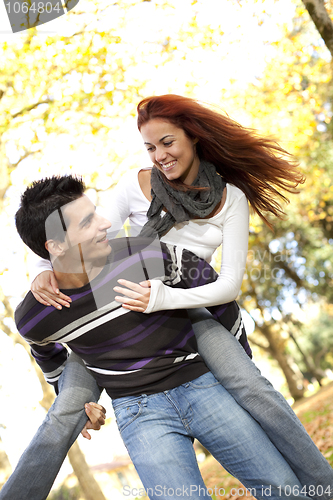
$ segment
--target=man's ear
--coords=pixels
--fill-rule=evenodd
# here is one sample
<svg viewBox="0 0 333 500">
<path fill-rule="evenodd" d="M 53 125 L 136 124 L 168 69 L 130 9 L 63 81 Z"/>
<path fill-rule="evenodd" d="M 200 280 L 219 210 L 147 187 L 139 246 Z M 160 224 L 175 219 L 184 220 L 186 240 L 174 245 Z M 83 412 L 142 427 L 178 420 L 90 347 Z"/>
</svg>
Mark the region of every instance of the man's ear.
<svg viewBox="0 0 333 500">
<path fill-rule="evenodd" d="M 51 239 L 45 242 L 45 247 L 48 252 L 49 252 L 50 256 L 57 257 L 59 257 L 65 253 L 65 242 L 61 242 L 58 240 L 53 240 Z"/>
</svg>

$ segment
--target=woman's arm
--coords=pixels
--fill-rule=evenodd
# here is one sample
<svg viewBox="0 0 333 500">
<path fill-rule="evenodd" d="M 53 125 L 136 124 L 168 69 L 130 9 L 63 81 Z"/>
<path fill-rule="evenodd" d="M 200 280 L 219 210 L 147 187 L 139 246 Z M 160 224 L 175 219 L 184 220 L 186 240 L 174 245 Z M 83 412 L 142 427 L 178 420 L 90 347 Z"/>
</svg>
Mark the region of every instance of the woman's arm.
<svg viewBox="0 0 333 500">
<path fill-rule="evenodd" d="M 249 213 L 248 202 L 244 194 L 233 198 L 232 202 L 228 208 L 222 229 L 223 233 L 222 254 L 221 271 L 218 279 L 213 283 L 190 289 L 171 288 L 156 280 L 150 280 L 150 289 L 147 282 L 142 286 L 123 281 L 119 284 L 129 287 L 130 291 L 117 286 L 116 292 L 124 293 L 125 297 L 115 297 L 118 301 L 123 303 L 124 308 L 141 312 L 149 313 L 161 310 L 174 309 L 206 307 L 231 302 L 238 296 L 242 282 L 245 269 L 248 247 Z"/>
</svg>

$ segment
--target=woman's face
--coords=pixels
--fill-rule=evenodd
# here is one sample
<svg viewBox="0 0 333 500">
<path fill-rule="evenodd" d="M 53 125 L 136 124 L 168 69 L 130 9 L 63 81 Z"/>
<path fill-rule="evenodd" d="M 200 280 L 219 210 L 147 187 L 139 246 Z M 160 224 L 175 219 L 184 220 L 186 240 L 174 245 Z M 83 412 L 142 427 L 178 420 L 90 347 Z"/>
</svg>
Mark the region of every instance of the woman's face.
<svg viewBox="0 0 333 500">
<path fill-rule="evenodd" d="M 170 180 L 180 179 L 184 184 L 192 184 L 197 176 L 199 168 L 200 161 L 196 153 L 196 139 L 191 139 L 185 134 L 184 130 L 172 124 L 171 122 L 160 119 L 152 119 L 141 127 L 141 134 L 151 160 L 158 169 Z"/>
</svg>

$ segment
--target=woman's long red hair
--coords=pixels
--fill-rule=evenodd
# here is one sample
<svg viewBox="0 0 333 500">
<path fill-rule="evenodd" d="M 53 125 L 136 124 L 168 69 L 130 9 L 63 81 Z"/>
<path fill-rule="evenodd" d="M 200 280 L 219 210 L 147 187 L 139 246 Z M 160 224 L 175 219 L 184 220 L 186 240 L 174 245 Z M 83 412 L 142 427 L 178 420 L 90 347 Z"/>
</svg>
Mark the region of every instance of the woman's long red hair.
<svg viewBox="0 0 333 500">
<path fill-rule="evenodd" d="M 234 185 L 243 191 L 255 211 L 271 228 L 271 225 L 264 214 L 271 213 L 275 216 L 281 218 L 285 215 L 280 203 L 289 201 L 282 192 L 297 193 L 297 186 L 305 180 L 298 168 L 298 163 L 291 159 L 291 155 L 282 148 L 272 139 L 261 137 L 251 130 L 245 128 L 228 117 L 204 106 L 192 99 L 176 95 L 170 94 L 166 95 L 149 97 L 142 100 L 137 107 L 139 129 L 150 120 L 157 118 L 165 120 L 184 130 L 188 137 L 198 139 L 197 150 L 199 158 L 213 163 L 225 181 Z M 169 181 L 175 188 L 184 189 L 184 185 L 179 181 Z"/>
</svg>

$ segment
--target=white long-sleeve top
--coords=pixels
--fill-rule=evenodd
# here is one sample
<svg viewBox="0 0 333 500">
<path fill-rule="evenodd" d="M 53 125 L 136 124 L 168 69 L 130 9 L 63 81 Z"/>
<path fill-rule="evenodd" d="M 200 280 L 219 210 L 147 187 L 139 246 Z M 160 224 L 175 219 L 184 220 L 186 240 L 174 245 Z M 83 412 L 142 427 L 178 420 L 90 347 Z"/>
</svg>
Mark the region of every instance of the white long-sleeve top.
<svg viewBox="0 0 333 500">
<path fill-rule="evenodd" d="M 209 219 L 195 219 L 174 225 L 162 239 L 165 243 L 170 243 L 180 248 L 187 248 L 195 254 L 209 262 L 215 250 L 222 244 L 222 258 L 219 278 L 213 283 L 187 290 L 168 287 L 158 280 L 151 280 L 151 291 L 150 300 L 145 313 L 149 313 L 161 310 L 173 309 L 206 307 L 230 302 L 237 297 L 241 286 L 245 269 L 248 248 L 249 216 L 248 202 L 243 192 L 232 184 L 227 184 L 227 194 L 225 203 L 221 211 Z M 150 203 L 141 190 L 138 179 L 138 172 L 143 169 L 138 168 L 130 171 L 124 175 L 114 190 L 110 191 L 110 198 L 104 211 L 104 216 L 112 222 L 111 232 L 113 237 L 120 230 L 127 218 L 136 235 L 135 228 L 141 228 L 147 220 L 147 213 Z M 40 260 L 34 274 L 36 275 L 45 270 L 52 270 L 50 262 L 46 260 Z"/>
</svg>

